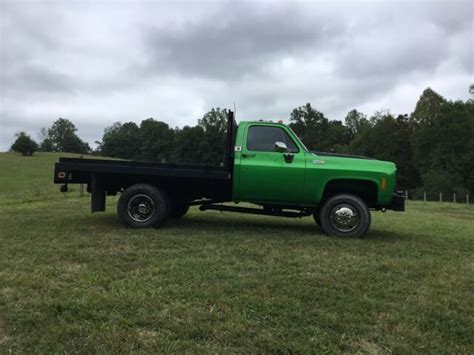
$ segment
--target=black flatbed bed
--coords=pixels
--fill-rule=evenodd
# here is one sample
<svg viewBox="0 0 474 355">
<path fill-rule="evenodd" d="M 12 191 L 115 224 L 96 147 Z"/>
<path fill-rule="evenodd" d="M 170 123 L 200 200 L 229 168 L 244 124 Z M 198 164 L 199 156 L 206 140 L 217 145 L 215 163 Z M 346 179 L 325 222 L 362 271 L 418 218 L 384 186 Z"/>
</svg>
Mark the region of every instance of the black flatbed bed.
<svg viewBox="0 0 474 355">
<path fill-rule="evenodd" d="M 188 164 L 164 163 L 149 161 L 116 160 L 100 159 L 62 158 L 60 158 L 58 163 L 56 163 L 56 170 L 61 171 L 66 171 L 115 174 L 126 174 L 141 175 L 139 174 L 162 176 L 185 177 L 208 179 L 230 180 L 231 175 L 227 168 L 223 166 Z M 78 181 L 81 177 L 80 173 L 75 180 L 74 177 L 67 183 L 83 183 L 88 181 Z M 57 173 L 55 176 L 55 183 L 60 183 L 64 181 L 57 179 Z"/>
<path fill-rule="evenodd" d="M 155 161 L 139 161 L 112 159 L 97 159 L 67 158 L 61 157 L 55 165 L 54 178 L 54 183 L 63 184 L 61 191 L 67 191 L 67 184 L 87 184 L 87 190 L 92 193 L 91 208 L 93 212 L 105 210 L 105 195 L 113 195 L 123 191 L 130 186 L 136 184 L 148 184 L 162 186 L 174 200 L 181 200 L 192 201 L 202 199 L 213 201 L 229 201 L 232 197 L 233 147 L 237 124 L 230 113 L 227 125 L 227 136 L 224 155 L 224 160 L 221 165 L 207 165 L 172 163 L 163 163 Z"/>
</svg>

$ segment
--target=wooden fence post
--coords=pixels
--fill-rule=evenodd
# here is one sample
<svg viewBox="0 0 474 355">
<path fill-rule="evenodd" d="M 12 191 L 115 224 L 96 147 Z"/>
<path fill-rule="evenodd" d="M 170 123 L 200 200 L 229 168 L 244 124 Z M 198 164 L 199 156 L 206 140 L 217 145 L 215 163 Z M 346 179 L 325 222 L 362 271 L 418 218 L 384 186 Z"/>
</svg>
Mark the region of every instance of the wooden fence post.
<svg viewBox="0 0 474 355">
<path fill-rule="evenodd" d="M 469 194 L 466 194 L 466 204 L 470 205 L 469 204 Z"/>
<path fill-rule="evenodd" d="M 442 202 L 442 192 L 440 192 L 439 195 L 439 202 Z"/>
<path fill-rule="evenodd" d="M 423 194 L 424 202 L 425 204 L 426 202 L 426 192 L 425 190 Z"/>
<path fill-rule="evenodd" d="M 453 193 L 453 203 L 456 203 L 456 193 Z"/>
</svg>

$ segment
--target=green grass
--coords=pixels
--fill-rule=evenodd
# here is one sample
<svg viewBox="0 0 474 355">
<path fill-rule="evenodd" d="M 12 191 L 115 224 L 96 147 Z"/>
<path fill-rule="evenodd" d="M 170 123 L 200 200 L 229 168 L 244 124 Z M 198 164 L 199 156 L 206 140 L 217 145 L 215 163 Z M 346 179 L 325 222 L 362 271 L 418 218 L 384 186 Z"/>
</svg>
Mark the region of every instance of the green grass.
<svg viewBox="0 0 474 355">
<path fill-rule="evenodd" d="M 0 153 L 0 203 L 12 203 L 28 201 L 35 201 L 60 197 L 57 193 L 59 186 L 53 184 L 54 163 L 59 161 L 59 157 L 80 157 L 80 154 L 66 153 L 36 153 L 32 156 L 21 156 L 20 154 L 8 152 L 10 153 Z M 79 190 L 78 186 L 72 185 L 69 196 L 77 196 Z M 84 158 L 92 158 L 96 159 L 101 157 L 89 156 L 85 155 Z"/>
<path fill-rule="evenodd" d="M 193 210 L 182 219 L 169 224 L 162 229 L 134 230 L 122 227 L 115 216 L 115 198 L 108 199 L 108 212 L 90 215 L 88 198 L 71 197 L 3 204 L 0 208 L 0 353 L 129 353 L 133 352 L 214 353 L 318 353 L 322 352 L 403 353 L 473 353 L 474 311 L 474 207 L 462 205 L 410 202 L 406 213 L 373 213 L 373 225 L 367 237 L 361 240 L 342 239 L 324 236 L 310 218 L 298 220 Z"/>
</svg>

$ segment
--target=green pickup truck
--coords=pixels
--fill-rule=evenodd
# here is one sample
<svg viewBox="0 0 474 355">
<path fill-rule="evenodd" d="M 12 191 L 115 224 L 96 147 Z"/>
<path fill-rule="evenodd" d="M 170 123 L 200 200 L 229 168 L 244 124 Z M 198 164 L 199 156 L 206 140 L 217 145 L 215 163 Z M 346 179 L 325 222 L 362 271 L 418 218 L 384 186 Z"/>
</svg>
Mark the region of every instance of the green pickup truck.
<svg viewBox="0 0 474 355">
<path fill-rule="evenodd" d="M 294 132 L 287 126 L 281 123 L 257 121 L 236 123 L 230 112 L 227 125 L 227 139 L 224 162 L 218 166 L 148 162 L 141 161 L 61 158 L 55 165 L 54 182 L 60 184 L 62 193 L 68 190 L 68 184 L 86 184 L 91 196 L 91 212 L 104 211 L 106 206 L 106 196 L 121 193 L 117 206 L 118 216 L 127 225 L 135 228 L 158 227 L 170 219 L 183 217 L 191 206 L 199 206 L 200 211 L 213 210 L 285 217 L 300 217 L 311 216 L 327 235 L 361 237 L 367 233 L 371 222 L 371 210 L 383 211 L 387 210 L 404 211 L 404 199 L 402 193 L 395 193 L 396 167 L 394 163 L 367 158 L 309 151 Z M 238 205 L 241 201 L 251 203 L 255 207 Z"/>
</svg>

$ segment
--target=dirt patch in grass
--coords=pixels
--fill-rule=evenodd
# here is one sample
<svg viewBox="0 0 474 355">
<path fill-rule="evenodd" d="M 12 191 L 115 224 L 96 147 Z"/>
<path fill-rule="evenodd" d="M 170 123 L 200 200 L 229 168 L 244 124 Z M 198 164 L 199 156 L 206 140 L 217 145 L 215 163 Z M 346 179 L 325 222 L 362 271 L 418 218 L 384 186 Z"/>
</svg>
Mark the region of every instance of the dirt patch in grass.
<svg viewBox="0 0 474 355">
<path fill-rule="evenodd" d="M 373 342 L 371 342 L 365 339 L 363 339 L 357 344 L 360 351 L 361 350 L 363 354 L 374 355 L 383 355 L 391 353 L 389 350 Z"/>
</svg>

